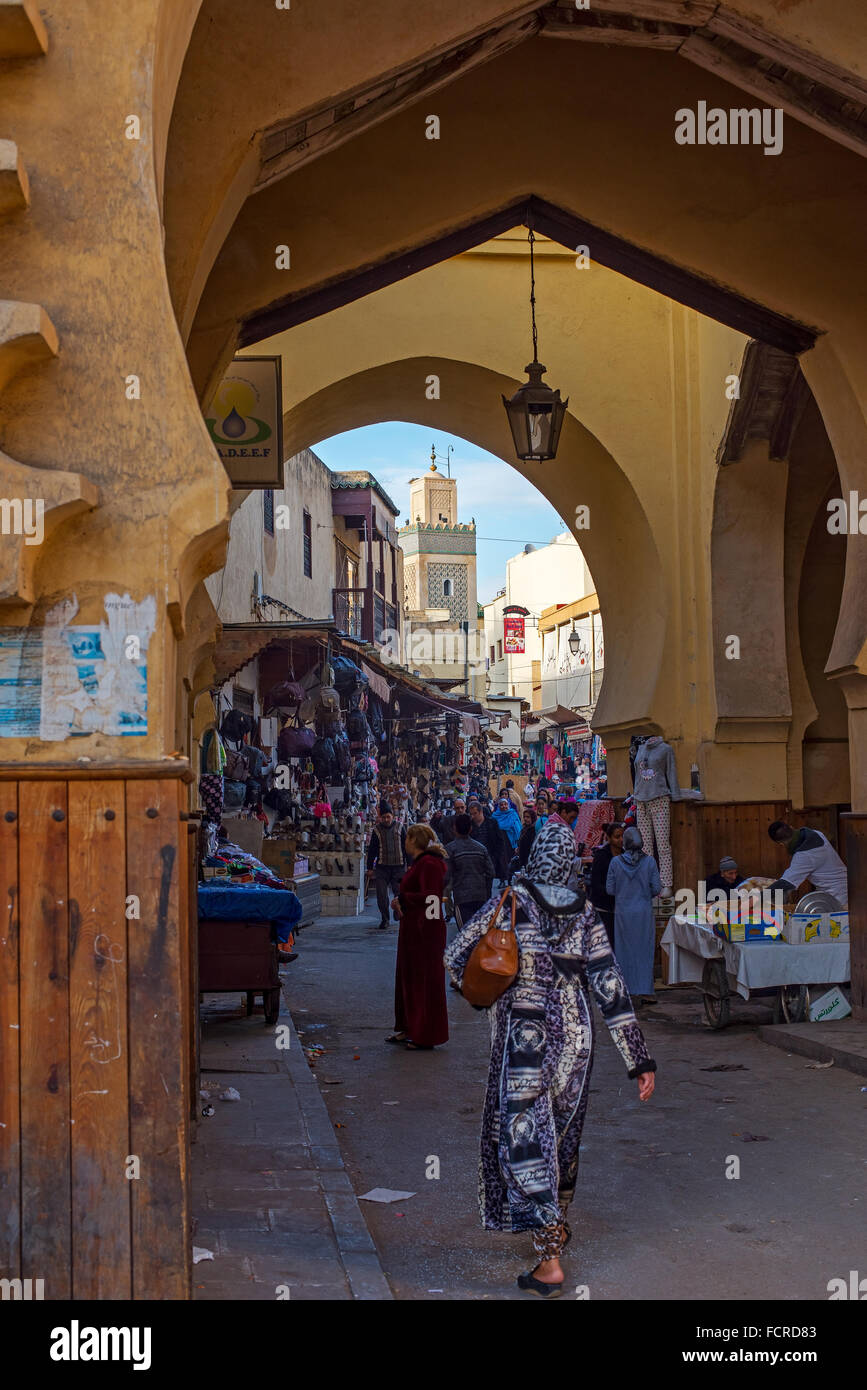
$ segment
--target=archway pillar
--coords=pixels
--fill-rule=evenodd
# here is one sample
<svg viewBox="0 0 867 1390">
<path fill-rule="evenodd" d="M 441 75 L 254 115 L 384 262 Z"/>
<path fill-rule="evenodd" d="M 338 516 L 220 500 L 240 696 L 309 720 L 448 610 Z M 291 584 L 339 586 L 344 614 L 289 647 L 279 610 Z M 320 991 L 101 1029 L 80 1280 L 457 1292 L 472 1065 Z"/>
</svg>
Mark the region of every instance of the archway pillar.
<svg viewBox="0 0 867 1390">
<path fill-rule="evenodd" d="M 849 736 L 852 809 L 859 812 L 867 811 L 867 627 L 867 536 L 850 533 L 847 538 L 846 567 L 838 620 L 825 672 L 830 679 L 841 681 L 849 712 Z M 852 384 L 853 376 L 842 363 L 843 352 L 829 334 L 802 358 L 802 366 L 820 408 L 837 463 L 842 495 L 847 504 L 852 493 L 867 500 L 867 403 L 858 396 Z"/>
</svg>

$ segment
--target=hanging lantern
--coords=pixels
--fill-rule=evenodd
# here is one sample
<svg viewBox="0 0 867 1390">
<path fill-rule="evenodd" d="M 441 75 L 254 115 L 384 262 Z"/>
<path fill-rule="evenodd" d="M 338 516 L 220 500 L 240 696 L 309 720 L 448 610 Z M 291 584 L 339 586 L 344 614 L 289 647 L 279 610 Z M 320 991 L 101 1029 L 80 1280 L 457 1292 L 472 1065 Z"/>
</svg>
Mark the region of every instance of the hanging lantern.
<svg viewBox="0 0 867 1390">
<path fill-rule="evenodd" d="M 567 640 L 570 651 L 573 656 L 577 654 L 581 646 L 581 639 L 580 635 L 573 625 L 572 629 Z"/>
<path fill-rule="evenodd" d="M 517 456 L 523 461 L 544 461 L 555 457 L 568 401 L 562 401 L 559 390 L 554 390 L 541 381 L 547 368 L 538 361 L 538 344 L 535 309 L 534 234 L 531 227 L 529 231 L 531 275 L 531 315 L 533 350 L 533 361 L 524 368 L 529 378 L 510 399 L 502 396 Z"/>
</svg>

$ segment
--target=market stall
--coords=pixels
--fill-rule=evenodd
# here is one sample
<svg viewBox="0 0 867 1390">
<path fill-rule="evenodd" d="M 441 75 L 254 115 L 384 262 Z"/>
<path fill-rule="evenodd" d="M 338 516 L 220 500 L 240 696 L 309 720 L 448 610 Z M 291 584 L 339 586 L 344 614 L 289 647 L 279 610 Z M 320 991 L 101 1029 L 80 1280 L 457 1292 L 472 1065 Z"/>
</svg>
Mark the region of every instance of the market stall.
<svg viewBox="0 0 867 1390">
<path fill-rule="evenodd" d="M 730 941 L 716 933 L 712 925 L 682 913 L 671 917 L 660 941 L 669 959 L 668 984 L 687 982 L 702 984 L 706 1017 L 713 1028 L 724 1028 L 730 1020 L 730 1001 L 733 993 L 746 1000 L 756 994 L 775 994 L 774 1021 L 802 1021 L 807 1015 L 810 988 L 848 982 L 850 969 L 848 936 L 799 944 L 788 942 L 781 935 L 763 940 Z"/>
<path fill-rule="evenodd" d="M 291 946 L 303 913 L 300 899 L 258 859 L 225 840 L 204 857 L 201 872 L 212 876 L 198 883 L 198 988 L 200 992 L 245 992 L 248 1016 L 253 1012 L 255 994 L 261 992 L 266 1024 L 276 1023 L 280 1005 L 280 979 L 278 971 L 278 946 Z"/>
</svg>

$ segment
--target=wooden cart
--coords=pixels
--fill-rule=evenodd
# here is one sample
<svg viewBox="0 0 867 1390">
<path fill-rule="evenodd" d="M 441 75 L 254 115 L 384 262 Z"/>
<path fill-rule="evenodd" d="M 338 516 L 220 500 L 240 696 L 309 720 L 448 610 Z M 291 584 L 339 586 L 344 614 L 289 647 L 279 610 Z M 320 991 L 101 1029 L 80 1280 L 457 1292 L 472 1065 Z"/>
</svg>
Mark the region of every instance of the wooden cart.
<svg viewBox="0 0 867 1390">
<path fill-rule="evenodd" d="M 199 992 L 246 992 L 248 1017 L 253 1013 L 255 994 L 262 993 L 265 1025 L 276 1025 L 280 1008 L 281 983 L 278 971 L 277 946 L 271 941 L 272 925 L 269 921 L 210 918 L 199 920 L 198 942 Z"/>
<path fill-rule="evenodd" d="M 829 945 L 749 944 L 727 943 L 719 939 L 705 927 L 675 916 L 670 919 L 662 936 L 662 944 L 669 956 L 669 983 L 693 982 L 700 985 L 706 1018 L 712 1029 L 723 1029 L 730 1023 L 732 998 L 773 1000 L 773 1022 L 778 1023 L 805 1022 L 809 1015 L 810 989 L 822 989 L 849 979 L 848 941 Z M 758 952 L 774 951 L 774 964 L 782 967 L 771 972 L 746 970 L 742 974 L 740 960 L 754 964 L 758 961 Z"/>
<path fill-rule="evenodd" d="M 730 1002 L 733 993 L 730 989 L 724 959 L 720 958 L 706 960 L 703 968 L 701 985 L 705 1014 L 711 1027 L 718 1030 L 726 1027 L 730 1021 Z M 773 1023 L 797 1023 L 807 1021 L 810 1002 L 809 985 L 785 984 L 764 990 L 752 991 L 751 997 L 764 997 L 773 996 Z"/>
</svg>

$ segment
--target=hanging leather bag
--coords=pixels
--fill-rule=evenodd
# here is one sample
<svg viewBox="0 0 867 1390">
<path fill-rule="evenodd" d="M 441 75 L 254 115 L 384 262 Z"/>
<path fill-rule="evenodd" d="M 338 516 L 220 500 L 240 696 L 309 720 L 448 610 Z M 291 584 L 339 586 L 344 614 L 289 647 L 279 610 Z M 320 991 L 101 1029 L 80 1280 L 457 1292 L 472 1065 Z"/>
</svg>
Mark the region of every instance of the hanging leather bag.
<svg viewBox="0 0 867 1390">
<path fill-rule="evenodd" d="M 489 928 L 474 948 L 465 967 L 460 991 L 472 1006 L 490 1008 L 514 981 L 519 970 L 519 951 L 516 930 L 516 895 L 511 887 L 507 887 L 502 893 Z M 498 922 L 505 900 L 511 895 L 511 920 L 508 928 L 499 926 Z"/>
<path fill-rule="evenodd" d="M 279 761 L 284 762 L 293 757 L 300 758 L 310 753 L 316 741 L 316 734 L 314 730 L 289 724 L 279 731 L 277 747 Z"/>
<path fill-rule="evenodd" d="M 335 713 L 339 714 L 339 699 L 338 692 L 331 686 L 324 685 L 319 689 L 318 702 L 320 712 L 327 714 Z"/>
<path fill-rule="evenodd" d="M 249 768 L 243 753 L 240 748 L 236 749 L 226 746 L 226 762 L 224 774 L 225 778 L 231 781 L 245 782 L 249 775 Z"/>
</svg>

